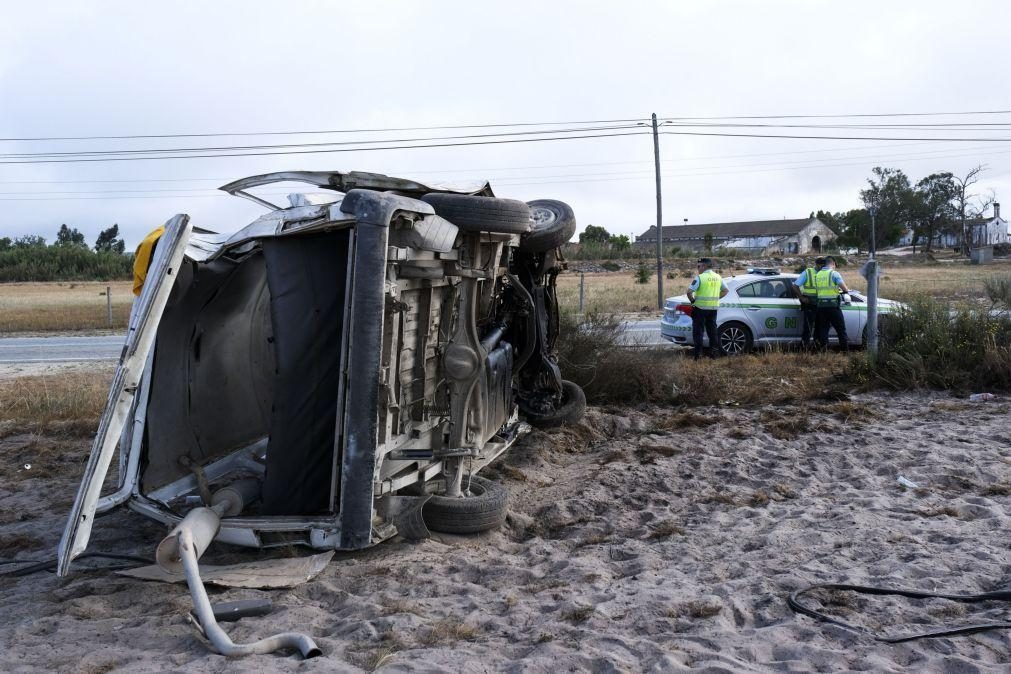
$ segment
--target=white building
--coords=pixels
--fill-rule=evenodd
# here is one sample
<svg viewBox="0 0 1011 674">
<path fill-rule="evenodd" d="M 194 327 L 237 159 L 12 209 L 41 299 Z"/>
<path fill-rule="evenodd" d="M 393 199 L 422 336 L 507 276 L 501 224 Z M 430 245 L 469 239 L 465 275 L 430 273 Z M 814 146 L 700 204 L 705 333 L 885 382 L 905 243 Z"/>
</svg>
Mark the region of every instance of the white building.
<svg viewBox="0 0 1011 674">
<path fill-rule="evenodd" d="M 670 226 L 663 226 L 663 246 L 666 252 L 675 247 L 701 251 L 705 249 L 707 241 L 711 243 L 713 252 L 718 254 L 720 250 L 737 252 L 757 256 L 772 256 L 784 254 L 809 254 L 822 252 L 827 244 L 837 238 L 836 234 L 816 217 L 808 218 Z M 636 237 L 636 248 L 649 248 L 656 245 L 656 226 Z"/>
<path fill-rule="evenodd" d="M 973 247 L 1011 243 L 1011 224 L 1000 216 L 1000 203 L 995 203 L 993 215 L 989 217 L 975 218 L 967 221 L 966 225 L 968 230 L 970 242 Z M 932 247 L 937 248 L 959 248 L 961 241 L 961 232 L 937 234 L 933 237 Z M 914 243 L 912 230 L 906 230 L 899 242 L 899 246 L 908 246 Z M 921 238 L 916 241 L 916 245 L 925 245 L 925 240 Z"/>
</svg>

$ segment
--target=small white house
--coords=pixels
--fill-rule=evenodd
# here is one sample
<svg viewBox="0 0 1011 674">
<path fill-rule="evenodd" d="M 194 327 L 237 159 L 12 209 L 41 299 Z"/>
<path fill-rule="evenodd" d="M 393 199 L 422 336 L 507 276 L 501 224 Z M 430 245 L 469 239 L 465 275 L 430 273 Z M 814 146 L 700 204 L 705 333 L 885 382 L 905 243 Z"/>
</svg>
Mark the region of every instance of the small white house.
<svg viewBox="0 0 1011 674">
<path fill-rule="evenodd" d="M 995 203 L 993 215 L 989 217 L 976 218 L 966 221 L 971 245 L 975 247 L 1011 243 L 1011 224 L 1000 216 L 1000 203 Z M 959 248 L 961 241 L 961 232 L 934 235 L 932 245 L 936 248 Z M 898 242 L 902 246 L 913 245 L 913 231 L 908 228 Z M 916 241 L 916 245 L 924 245 L 925 241 L 921 238 Z"/>
</svg>

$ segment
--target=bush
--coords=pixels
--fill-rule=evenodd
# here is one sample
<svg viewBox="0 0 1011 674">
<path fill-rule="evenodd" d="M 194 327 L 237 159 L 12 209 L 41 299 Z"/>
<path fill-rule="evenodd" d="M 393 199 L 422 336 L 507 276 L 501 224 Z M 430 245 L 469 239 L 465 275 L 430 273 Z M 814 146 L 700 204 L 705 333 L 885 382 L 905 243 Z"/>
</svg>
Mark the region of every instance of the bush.
<svg viewBox="0 0 1011 674">
<path fill-rule="evenodd" d="M 1011 310 L 1011 276 L 992 276 L 984 279 L 984 289 L 993 309 L 1007 311 Z"/>
<path fill-rule="evenodd" d="M 600 266 L 604 269 L 613 272 L 618 271 L 622 268 L 618 263 L 611 261 L 604 261 Z"/>
<path fill-rule="evenodd" d="M 1011 390 L 1011 316 L 992 314 L 988 311 L 962 310 L 952 313 L 946 305 L 928 298 L 912 301 L 899 316 L 883 316 L 878 358 L 873 364 L 868 358 L 854 361 L 853 374 L 862 381 L 881 384 L 897 389 L 928 388 L 950 389 L 962 392 L 987 390 Z"/>
<path fill-rule="evenodd" d="M 590 404 L 632 405 L 646 403 L 662 404 L 711 405 L 727 402 L 754 404 L 768 404 L 800 400 L 810 401 L 833 385 L 834 379 L 845 372 L 845 362 L 833 355 L 780 353 L 776 352 L 696 362 L 684 357 L 685 351 L 671 348 L 639 348 L 622 345 L 622 320 L 612 315 L 587 314 L 581 324 L 573 314 L 564 314 L 556 350 L 564 377 L 582 386 Z"/>
<path fill-rule="evenodd" d="M 86 281 L 91 280 L 125 280 L 132 277 L 133 256 L 110 252 L 96 252 L 81 246 L 54 245 L 48 247 L 43 244 L 35 246 L 16 246 L 0 251 L 0 282 Z"/>
<path fill-rule="evenodd" d="M 649 266 L 644 263 L 640 263 L 634 274 L 635 282 L 638 284 L 647 284 L 650 280 L 652 275 L 652 271 Z"/>
</svg>

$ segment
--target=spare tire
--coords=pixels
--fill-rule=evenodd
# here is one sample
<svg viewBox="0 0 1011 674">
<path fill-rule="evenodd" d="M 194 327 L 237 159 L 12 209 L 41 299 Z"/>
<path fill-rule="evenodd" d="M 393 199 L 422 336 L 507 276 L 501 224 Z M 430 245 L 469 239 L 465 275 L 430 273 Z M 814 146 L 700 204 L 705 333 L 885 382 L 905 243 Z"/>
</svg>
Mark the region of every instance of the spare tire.
<svg viewBox="0 0 1011 674">
<path fill-rule="evenodd" d="M 430 193 L 423 196 L 422 200 L 430 204 L 438 215 L 448 220 L 464 231 L 515 234 L 525 234 L 531 230 L 531 209 L 523 202 L 517 200 L 445 193 Z"/>
<path fill-rule="evenodd" d="M 453 497 L 437 494 L 433 495 L 424 505 L 422 514 L 426 525 L 433 531 L 457 534 L 477 533 L 498 528 L 505 520 L 507 512 L 508 492 L 502 485 L 478 476 L 464 476 L 462 487 L 467 490 L 463 496 Z"/>
<path fill-rule="evenodd" d="M 523 236 L 520 243 L 520 249 L 533 253 L 540 253 L 549 251 L 559 247 L 568 242 L 575 233 L 576 221 L 572 209 L 565 202 L 544 199 L 527 202 L 532 214 L 533 222 L 531 231 Z"/>
</svg>

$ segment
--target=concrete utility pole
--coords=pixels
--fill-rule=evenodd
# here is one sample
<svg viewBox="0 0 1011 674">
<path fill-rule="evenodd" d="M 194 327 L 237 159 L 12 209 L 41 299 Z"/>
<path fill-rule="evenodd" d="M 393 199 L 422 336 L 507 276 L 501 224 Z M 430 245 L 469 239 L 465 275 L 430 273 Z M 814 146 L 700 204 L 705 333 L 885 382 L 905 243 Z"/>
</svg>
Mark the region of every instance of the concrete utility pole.
<svg viewBox="0 0 1011 674">
<path fill-rule="evenodd" d="M 871 221 L 871 234 L 870 259 L 863 269 L 863 274 L 867 280 L 867 346 L 868 354 L 872 362 L 877 361 L 878 351 L 878 313 L 877 309 L 879 272 L 876 257 L 876 208 L 872 206 L 869 210 Z"/>
<path fill-rule="evenodd" d="M 656 184 L 656 248 L 657 276 L 658 308 L 662 310 L 664 306 L 664 284 L 663 265 L 662 200 L 658 131 L 657 116 L 653 112 L 652 119 Z"/>
</svg>

